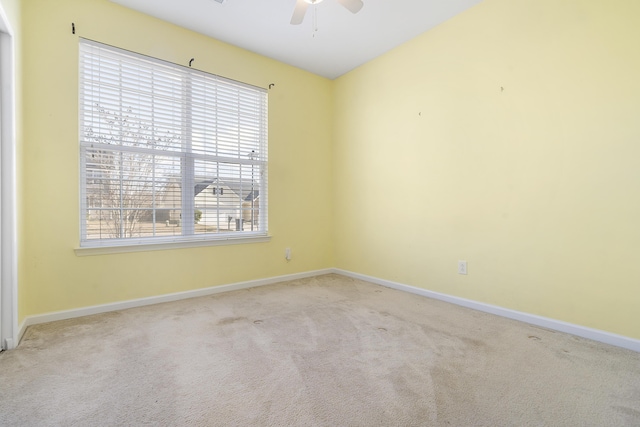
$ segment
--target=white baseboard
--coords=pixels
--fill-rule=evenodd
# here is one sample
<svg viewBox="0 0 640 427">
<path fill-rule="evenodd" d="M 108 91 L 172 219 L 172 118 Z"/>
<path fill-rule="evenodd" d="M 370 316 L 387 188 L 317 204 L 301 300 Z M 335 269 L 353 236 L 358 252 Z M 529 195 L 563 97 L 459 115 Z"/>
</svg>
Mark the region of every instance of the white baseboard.
<svg viewBox="0 0 640 427">
<path fill-rule="evenodd" d="M 174 301 L 232 291 L 273 284 L 281 282 L 317 276 L 334 272 L 332 269 L 319 270 L 248 281 L 216 286 L 200 289 L 119 302 L 82 308 L 48 313 L 26 317 L 20 326 L 16 343 L 19 343 L 23 336 L 29 326 L 37 324 L 80 317 L 114 311 Z"/>
<path fill-rule="evenodd" d="M 549 329 L 640 352 L 640 340 L 553 319 L 513 310 L 411 286 L 340 269 L 330 268 L 325 269 L 249 281 L 151 297 L 57 312 L 48 313 L 27 317 L 20 326 L 16 340 L 9 344 L 14 344 L 20 342 L 28 326 L 37 324 L 138 307 L 244 289 L 333 273 L 362 280 L 395 289 L 439 300 Z"/>
<path fill-rule="evenodd" d="M 0 350 L 10 350 L 14 349 L 14 340 L 11 338 L 6 338 L 2 344 L 2 345 L 0 348 Z"/>
<path fill-rule="evenodd" d="M 501 307 L 453 296 L 423 289 L 374 277 L 339 269 L 333 269 L 334 273 L 366 281 L 387 287 L 427 297 L 451 303 L 457 305 L 492 314 L 553 330 L 566 333 L 611 345 L 640 352 L 640 340 L 565 322 L 553 319 L 517 311 Z"/>
</svg>

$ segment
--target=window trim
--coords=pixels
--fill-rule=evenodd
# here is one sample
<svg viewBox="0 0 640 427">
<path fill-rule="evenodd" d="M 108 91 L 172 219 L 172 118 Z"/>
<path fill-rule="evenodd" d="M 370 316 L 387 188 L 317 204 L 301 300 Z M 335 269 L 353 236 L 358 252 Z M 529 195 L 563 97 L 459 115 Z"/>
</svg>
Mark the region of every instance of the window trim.
<svg viewBox="0 0 640 427">
<path fill-rule="evenodd" d="M 155 242 L 134 243 L 130 242 L 117 244 L 98 246 L 88 246 L 78 247 L 74 249 L 76 256 L 87 256 L 150 251 L 169 250 L 203 247 L 232 245 L 270 242 L 271 235 L 258 234 L 249 236 L 245 235 L 241 236 L 228 235 L 224 238 L 220 237 L 213 239 L 192 240 L 177 242 Z"/>
<path fill-rule="evenodd" d="M 264 92 L 263 116 L 264 126 L 262 130 L 263 138 L 261 144 L 264 148 L 264 155 L 261 167 L 264 173 L 260 190 L 260 226 L 264 229 L 252 231 L 229 231 L 212 233 L 123 238 L 87 239 L 84 234 L 86 227 L 84 220 L 83 209 L 89 209 L 86 200 L 86 175 L 85 166 L 82 157 L 86 148 L 82 142 L 82 119 L 79 120 L 80 164 L 80 181 L 79 185 L 80 199 L 80 234 L 79 247 L 73 249 L 77 256 L 83 256 L 116 253 L 148 251 L 213 246 L 268 242 L 271 238 L 268 232 L 268 135 L 268 105 L 267 90 L 260 87 L 187 67 L 167 61 L 86 39 L 81 38 L 79 42 L 91 46 L 96 46 L 139 57 L 143 60 L 151 61 L 184 69 L 186 73 L 209 76 L 238 85 Z M 242 159 L 238 159 L 237 164 L 246 164 Z M 82 102 L 82 92 L 79 92 L 80 102 Z M 115 150 L 125 147 L 113 146 Z M 192 204 L 193 211 L 198 208 Z M 186 174 L 194 174 L 192 170 Z M 206 157 L 215 157 L 208 154 Z M 186 108 L 192 108 L 189 104 Z M 190 158 L 191 154 L 185 154 Z"/>
</svg>

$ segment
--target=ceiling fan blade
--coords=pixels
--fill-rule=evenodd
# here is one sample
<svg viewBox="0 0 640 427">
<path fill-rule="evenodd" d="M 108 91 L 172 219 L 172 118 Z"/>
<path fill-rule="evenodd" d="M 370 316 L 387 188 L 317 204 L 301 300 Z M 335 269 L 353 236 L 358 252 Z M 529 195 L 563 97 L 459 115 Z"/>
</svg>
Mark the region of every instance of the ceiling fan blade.
<svg viewBox="0 0 640 427">
<path fill-rule="evenodd" d="M 364 5 L 362 0 L 337 0 L 338 2 L 354 14 L 361 10 L 363 6 Z"/>
<path fill-rule="evenodd" d="M 310 5 L 303 0 L 297 0 L 296 3 L 292 18 L 290 23 L 293 25 L 298 25 L 302 23 L 307 9 Z"/>
</svg>

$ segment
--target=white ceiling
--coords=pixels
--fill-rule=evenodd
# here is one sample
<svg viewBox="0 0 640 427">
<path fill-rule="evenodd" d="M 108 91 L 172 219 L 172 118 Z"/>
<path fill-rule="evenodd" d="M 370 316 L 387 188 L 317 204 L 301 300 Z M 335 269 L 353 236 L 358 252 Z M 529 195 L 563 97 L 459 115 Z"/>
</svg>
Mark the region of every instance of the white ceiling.
<svg viewBox="0 0 640 427">
<path fill-rule="evenodd" d="M 110 0 L 116 3 L 189 29 L 331 79 L 339 76 L 430 29 L 480 2 L 482 0 L 363 0 L 365 6 L 356 14 L 352 14 L 335 0 L 325 0 L 314 6 L 310 6 L 302 24 L 294 25 L 289 24 L 297 0 L 224 0 L 223 5 L 215 0 Z M 314 13 L 317 28 L 314 32 Z"/>
</svg>

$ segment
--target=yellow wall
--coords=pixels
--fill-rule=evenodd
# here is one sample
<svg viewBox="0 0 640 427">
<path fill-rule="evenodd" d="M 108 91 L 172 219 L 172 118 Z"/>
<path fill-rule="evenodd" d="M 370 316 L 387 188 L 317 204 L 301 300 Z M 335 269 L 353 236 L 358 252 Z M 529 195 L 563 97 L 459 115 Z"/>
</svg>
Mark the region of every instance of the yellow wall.
<svg viewBox="0 0 640 427">
<path fill-rule="evenodd" d="M 27 0 L 22 3 L 0 0 L 8 8 L 22 13 L 24 151 L 20 160 L 20 321 L 26 316 L 335 266 L 368 275 L 629 336 L 640 339 L 640 224 L 640 198 L 636 196 L 640 179 L 640 94 L 639 3 L 635 0 L 486 0 L 463 14 L 333 82 L 150 18 L 105 0 Z M 79 257 L 73 251 L 79 239 L 77 82 L 78 78 L 78 35 L 178 63 L 194 58 L 197 68 L 264 87 L 276 83 L 270 94 L 270 243 Z M 469 261 L 469 276 L 456 275 L 457 259 Z M 282 254 L 286 246 L 293 247 L 293 261 L 286 263 Z M 70 24 L 75 21 L 79 34 L 71 35 Z"/>
<path fill-rule="evenodd" d="M 334 89 L 335 245 L 336 267 L 440 292 L 625 335 L 640 339 L 640 48 L 640 3 L 636 0 L 486 0 L 474 8 L 337 80 Z M 458 259 L 468 260 L 468 277 L 456 274 Z"/>
<path fill-rule="evenodd" d="M 262 278 L 333 267 L 331 223 L 331 130 L 329 125 L 331 109 L 331 81 L 283 64 L 213 40 L 130 10 L 105 0 L 28 0 L 23 3 L 24 77 L 24 158 L 20 165 L 24 179 L 24 203 L 21 219 L 25 229 L 20 235 L 22 254 L 20 261 L 20 322 L 25 316 Z M 193 56 L 195 68 L 263 87 L 276 83 L 269 95 L 269 203 L 269 229 L 274 238 L 268 243 L 78 257 L 73 253 L 79 242 L 79 206 L 78 79 L 78 40 L 80 36 L 185 65 Z M 293 258 L 288 264 L 284 258 L 284 247 L 292 247 Z M 77 35 L 71 33 L 71 22 L 76 24 Z"/>
</svg>

